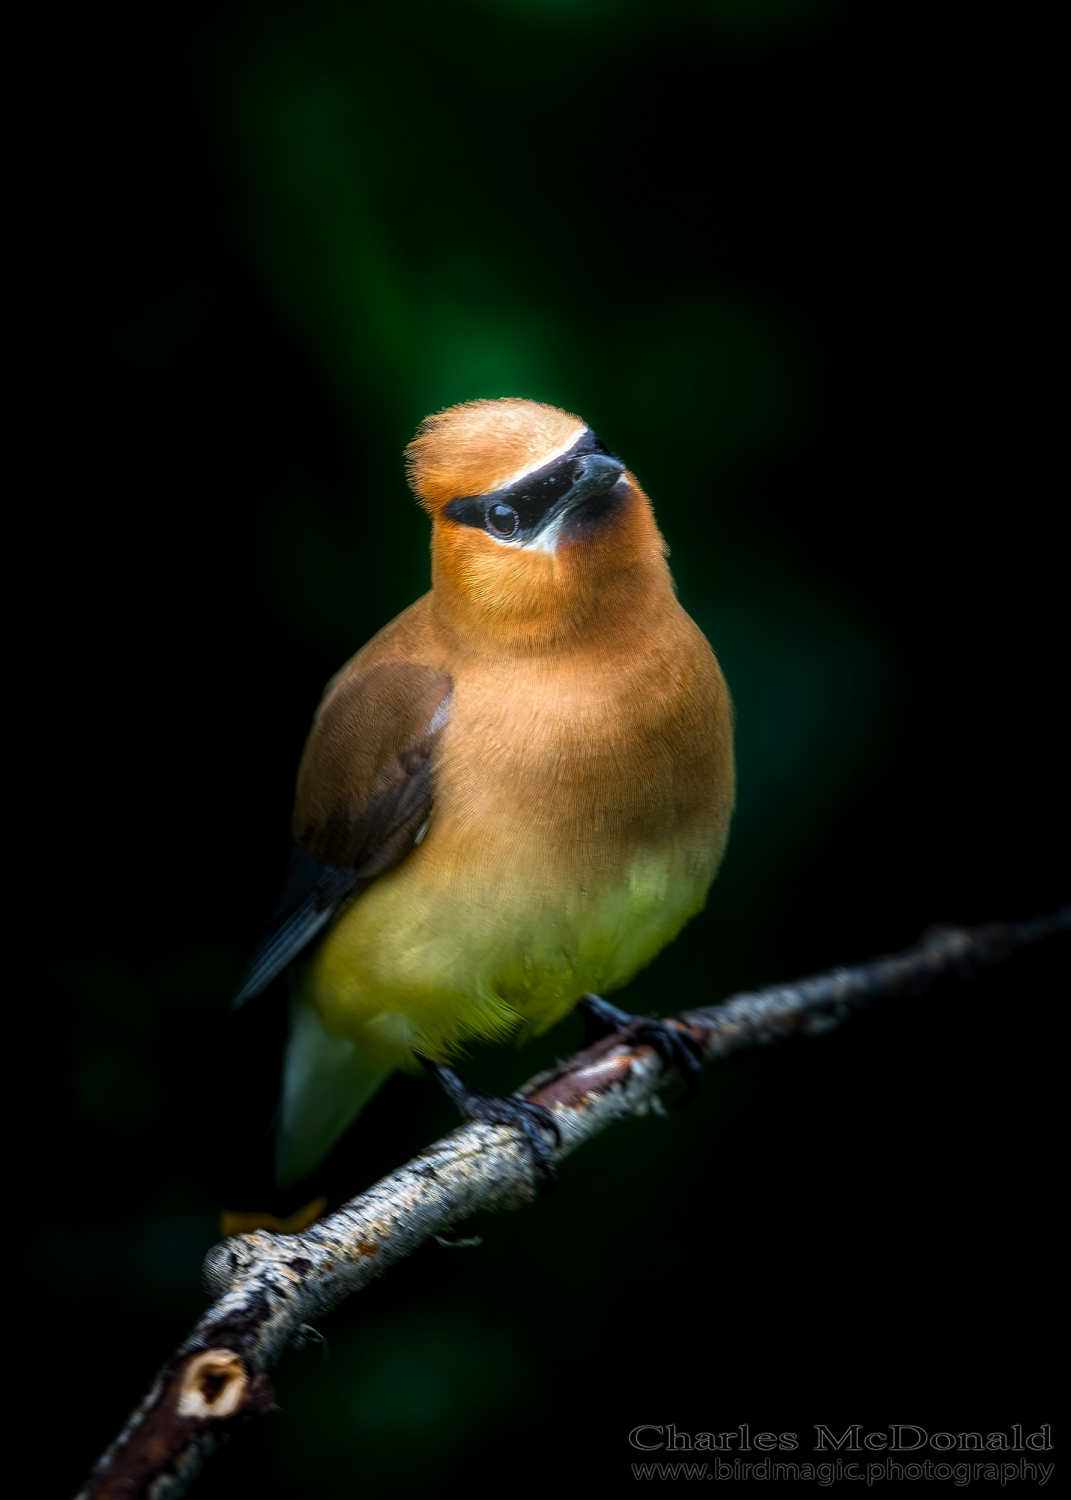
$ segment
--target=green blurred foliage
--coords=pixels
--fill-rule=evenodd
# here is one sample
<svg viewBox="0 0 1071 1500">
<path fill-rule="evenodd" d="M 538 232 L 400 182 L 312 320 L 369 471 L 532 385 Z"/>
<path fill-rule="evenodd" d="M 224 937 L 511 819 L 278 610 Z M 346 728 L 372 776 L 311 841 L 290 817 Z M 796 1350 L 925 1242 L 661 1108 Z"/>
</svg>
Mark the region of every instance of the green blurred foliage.
<svg viewBox="0 0 1071 1500">
<path fill-rule="evenodd" d="M 283 1480 L 297 1490 L 318 1484 L 330 1490 L 339 1475 L 360 1468 L 361 1481 L 379 1493 L 417 1493 L 454 1467 L 463 1451 L 489 1427 L 530 1430 L 538 1419 L 533 1411 L 516 1420 L 530 1398 L 530 1383 L 525 1377 L 523 1352 L 515 1347 L 513 1330 L 491 1321 L 481 1311 L 448 1311 L 429 1303 L 345 1327 L 329 1343 L 330 1360 L 323 1359 L 314 1341 L 279 1397 L 312 1442 L 300 1450 L 277 1427 L 275 1455 Z"/>
<path fill-rule="evenodd" d="M 853 24 L 863 9 L 828 0 L 504 0 L 373 5 L 321 1 L 229 8 L 201 17 L 188 64 L 225 236 L 255 280 L 265 316 L 295 348 L 343 457 L 324 461 L 300 412 L 280 464 L 233 461 L 220 484 L 242 493 L 231 551 L 217 537 L 219 489 L 188 485 L 167 516 L 184 586 L 168 598 L 181 624 L 203 620 L 226 665 L 229 718 L 218 731 L 194 667 L 157 734 L 176 740 L 171 777 L 216 784 L 211 817 L 180 802 L 172 841 L 194 870 L 173 922 L 186 944 L 101 930 L 96 957 L 25 959 L 18 983 L 58 1017 L 65 1066 L 42 1070 L 38 1104 L 74 1142 L 27 1251 L 25 1278 L 101 1342 L 116 1315 L 133 1329 L 114 1403 L 116 1421 L 202 1304 L 197 1273 L 219 1209 L 200 1169 L 237 1098 L 206 1088 L 202 1059 L 233 993 L 255 930 L 204 915 L 205 891 L 235 888 L 233 912 L 260 878 L 270 904 L 296 757 L 322 681 L 428 584 L 427 521 L 405 488 L 400 452 L 425 414 L 469 398 L 523 395 L 578 411 L 624 459 L 653 498 L 683 602 L 718 651 L 736 704 L 739 801 L 727 858 L 706 910 L 620 1000 L 635 1012 L 669 1011 L 782 977 L 783 938 L 810 872 L 900 752 L 912 704 L 896 641 L 862 579 L 827 566 L 809 543 L 807 516 L 764 499 L 830 437 L 829 336 L 804 298 L 749 269 L 731 204 L 722 201 L 716 150 L 744 157 L 758 122 L 741 111 L 695 181 L 661 173 L 678 121 L 662 119 L 688 55 L 741 72 L 775 58 L 805 73 L 811 49 Z M 767 1053 L 720 1067 L 686 1113 L 624 1125 L 568 1162 L 555 1193 L 533 1211 L 476 1225 L 486 1244 L 464 1253 L 430 1246 L 329 1320 L 330 1362 L 313 1341 L 279 1370 L 280 1416 L 210 1468 L 203 1493 L 312 1497 L 461 1490 L 474 1453 L 528 1442 L 541 1423 L 583 1406 L 606 1307 L 648 1320 L 679 1317 L 672 1290 L 729 1266 L 740 1227 L 719 1195 L 742 1137 L 768 1115 L 792 1135 L 847 1067 L 837 1037 L 811 1043 L 806 1078 Z M 107 340 L 109 358 L 163 395 L 211 360 L 231 294 L 201 248 L 118 311 Z M 395 1080 L 377 1103 L 353 1191 L 455 1123 L 451 1108 L 422 1082 Z M 574 1018 L 520 1055 L 506 1048 L 469 1060 L 477 1084 L 504 1091 L 580 1043 Z M 137 589 L 155 589 L 152 559 L 120 602 L 117 641 L 138 631 Z M 152 785 L 137 833 L 155 849 L 157 802 L 182 790 Z M 659 1392 L 658 1371 L 623 1369 L 626 1394 Z M 289 412 L 251 429 L 267 452 Z M 702 1394 L 716 1390 L 717 1349 L 704 1366 Z M 638 1282 L 669 1306 L 633 1305 Z M 859 509 L 873 505 L 871 472 L 859 484 Z M 756 1177 L 767 1202 L 780 1190 L 774 1174 Z"/>
<path fill-rule="evenodd" d="M 578 410 L 627 461 L 653 498 L 683 600 L 719 652 L 736 702 L 740 800 L 728 858 L 709 909 L 630 991 L 627 1004 L 643 1011 L 714 999 L 737 984 L 775 976 L 753 972 L 754 931 L 774 924 L 793 877 L 880 763 L 878 748 L 895 729 L 896 672 L 891 649 L 862 599 L 828 576 L 783 532 L 768 532 L 748 514 L 755 486 L 818 439 L 824 424 L 824 343 L 802 307 L 731 270 L 732 221 L 713 198 L 699 205 L 705 227 L 690 260 L 659 262 L 658 225 L 633 223 L 628 178 L 658 170 L 621 147 L 619 111 L 591 106 L 608 78 L 620 76 L 641 134 L 646 54 L 690 38 L 712 54 L 783 45 L 831 25 L 837 7 L 817 0 L 726 0 L 670 5 L 610 0 L 372 6 L 322 3 L 247 7 L 202 21 L 198 57 L 207 134 L 224 183 L 231 225 L 273 311 L 314 364 L 350 449 L 354 487 L 347 491 L 315 464 L 280 472 L 253 500 L 249 556 L 256 591 L 286 637 L 307 651 L 325 676 L 428 585 L 427 523 L 404 486 L 400 451 L 424 414 L 473 397 L 521 395 Z M 105 957 L 72 965 L 58 980 L 70 1006 L 70 1120 L 115 1142 L 157 1132 L 163 1157 L 181 1142 L 182 1075 L 173 1062 L 184 1029 L 191 1056 L 208 1017 L 223 1012 L 241 960 L 238 950 L 202 947 L 133 965 Z M 196 261 L 116 321 L 111 353 L 149 380 L 173 378 L 210 335 L 224 294 Z M 111 1257 L 124 1286 L 167 1273 L 130 1269 L 148 1244 L 168 1240 L 189 1281 L 212 1232 L 204 1190 L 174 1179 L 133 1239 L 126 1219 L 54 1252 L 86 1269 Z M 377 1399 L 382 1432 L 435 1425 L 450 1399 L 432 1352 L 419 1389 L 404 1385 L 413 1362 L 399 1353 Z M 508 1087 L 576 1042 L 569 1027 L 524 1054 L 477 1056 L 471 1065 L 485 1086 Z M 586 1194 L 636 1168 L 636 1140 L 597 1151 L 572 1167 Z M 463 1361 L 473 1325 L 434 1322 L 431 1345 Z M 356 1333 L 343 1338 L 345 1390 L 363 1391 Z M 294 1399 L 293 1434 L 304 1419 L 327 1421 L 312 1388 Z M 697 205 L 673 198 L 662 204 L 675 234 Z M 421 1117 L 425 1139 L 450 1123 L 438 1102 Z M 648 272 L 641 252 L 614 248 L 635 233 L 651 247 Z M 383 1344 L 405 1348 L 406 1311 Z M 349 1432 L 344 1397 L 324 1408 Z"/>
<path fill-rule="evenodd" d="M 629 231 L 629 201 L 600 183 L 601 161 L 615 150 L 611 124 L 589 119 L 582 153 L 570 131 L 570 94 L 609 71 L 637 68 L 637 52 L 685 24 L 710 48 L 725 44 L 718 29 L 703 33 L 704 16 L 781 36 L 780 20 L 825 24 L 826 7 L 785 4 L 687 6 L 577 5 L 429 6 L 407 3 L 383 12 L 340 4 L 249 13 L 217 50 L 213 83 L 216 130 L 230 165 L 239 230 L 275 307 L 323 369 L 342 420 L 360 442 L 367 493 L 344 499 L 319 493 L 311 476 L 288 476 L 265 502 L 261 553 L 264 587 L 289 631 L 340 661 L 427 584 L 425 524 L 403 488 L 399 451 L 425 413 L 468 398 L 519 394 L 578 410 L 626 459 L 653 496 L 685 603 L 722 655 L 737 706 L 741 797 L 730 859 L 714 901 L 768 907 L 771 881 L 802 857 L 860 783 L 880 735 L 893 732 L 896 673 L 889 647 L 862 601 L 815 571 L 813 560 L 748 527 L 748 492 L 766 473 L 813 441 L 824 423 L 822 342 L 800 308 L 716 269 L 723 249 L 715 242 L 707 262 L 641 280 L 606 270 L 606 248 Z M 747 889 L 738 899 L 723 893 L 736 875 Z M 714 214 L 712 234 L 730 233 Z"/>
</svg>

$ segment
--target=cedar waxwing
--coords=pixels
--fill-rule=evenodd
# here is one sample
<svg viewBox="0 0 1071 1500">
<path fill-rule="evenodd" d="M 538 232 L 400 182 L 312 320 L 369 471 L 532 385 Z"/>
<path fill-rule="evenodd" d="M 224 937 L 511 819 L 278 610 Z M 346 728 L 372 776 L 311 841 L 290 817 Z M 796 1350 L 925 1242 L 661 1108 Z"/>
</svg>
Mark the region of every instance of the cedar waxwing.
<svg viewBox="0 0 1071 1500">
<path fill-rule="evenodd" d="M 314 1170 L 392 1070 L 430 1068 L 467 1116 L 520 1127 L 543 1171 L 549 1171 L 548 1113 L 516 1099 L 496 1100 L 469 1091 L 449 1066 L 471 1042 L 539 1035 L 579 1004 L 604 1032 L 631 1019 L 597 997 L 624 985 L 702 908 L 726 843 L 735 792 L 730 698 L 711 647 L 678 602 L 651 505 L 635 479 L 579 418 L 547 405 L 508 399 L 472 401 L 427 418 L 406 451 L 409 482 L 432 521 L 432 589 L 374 637 L 328 684 L 300 762 L 292 829 L 295 846 L 279 904 L 235 1003 L 241 1006 L 289 971 L 290 1023 L 276 1131 L 275 1182 L 285 1189 Z M 644 1037 L 687 1068 L 695 1062 L 676 1030 L 645 1022 Z M 253 1226 L 252 1216 L 227 1216 L 233 1229 Z"/>
</svg>

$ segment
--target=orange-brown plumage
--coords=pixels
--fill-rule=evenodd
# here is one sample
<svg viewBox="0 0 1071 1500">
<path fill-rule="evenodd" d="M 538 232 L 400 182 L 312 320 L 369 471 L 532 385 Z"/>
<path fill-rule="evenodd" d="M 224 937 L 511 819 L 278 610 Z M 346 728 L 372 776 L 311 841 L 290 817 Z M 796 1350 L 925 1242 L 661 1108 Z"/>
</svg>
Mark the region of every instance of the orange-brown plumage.
<svg viewBox="0 0 1071 1500">
<path fill-rule="evenodd" d="M 711 646 L 678 603 L 648 497 L 576 417 L 532 402 L 472 402 L 427 420 L 406 454 L 411 485 L 432 518 L 432 589 L 369 642 L 330 683 L 303 758 L 293 832 L 314 857 L 368 862 L 369 824 L 396 816 L 384 839 L 383 871 L 345 908 L 314 951 L 299 984 L 300 1002 L 331 1036 L 351 1044 L 372 1077 L 426 1055 L 446 1062 L 471 1039 L 542 1031 L 589 991 L 616 988 L 652 957 L 702 905 L 723 851 L 733 803 L 731 707 Z M 427 772 L 426 818 L 415 781 L 421 764 Z"/>
<path fill-rule="evenodd" d="M 415 496 L 434 518 L 444 504 L 459 496 L 487 493 L 537 461 L 566 448 L 586 427 L 582 420 L 556 408 L 516 398 L 497 400 L 478 400 L 456 406 L 426 418 L 405 453 L 407 474 Z"/>
</svg>

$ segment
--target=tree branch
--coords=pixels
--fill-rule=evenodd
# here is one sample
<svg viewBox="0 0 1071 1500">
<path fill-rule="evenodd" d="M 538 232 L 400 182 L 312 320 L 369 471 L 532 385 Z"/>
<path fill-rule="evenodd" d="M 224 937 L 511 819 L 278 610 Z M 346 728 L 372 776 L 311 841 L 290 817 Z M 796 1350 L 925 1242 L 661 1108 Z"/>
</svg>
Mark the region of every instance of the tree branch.
<svg viewBox="0 0 1071 1500">
<path fill-rule="evenodd" d="M 157 1377 L 149 1393 L 93 1470 L 77 1500 L 172 1500 L 183 1493 L 204 1460 L 239 1422 L 273 1407 L 268 1372 L 291 1343 L 304 1343 L 303 1327 L 419 1247 L 477 1212 L 517 1207 L 536 1195 L 530 1155 L 517 1133 L 505 1127 L 468 1123 L 300 1235 L 244 1234 L 217 1245 L 206 1255 L 205 1287 L 217 1298 Z M 670 1023 L 693 1034 L 706 1061 L 794 1035 L 822 1033 L 874 999 L 920 994 L 943 976 L 1000 962 L 1018 948 L 1071 928 L 1071 908 L 1029 922 L 932 929 L 912 950 L 729 1000 L 722 1004 L 684 1013 Z M 562 1136 L 554 1158 L 559 1161 L 618 1119 L 648 1113 L 672 1075 L 649 1045 L 629 1043 L 638 1020 L 529 1082 L 519 1093 L 552 1111 Z"/>
</svg>

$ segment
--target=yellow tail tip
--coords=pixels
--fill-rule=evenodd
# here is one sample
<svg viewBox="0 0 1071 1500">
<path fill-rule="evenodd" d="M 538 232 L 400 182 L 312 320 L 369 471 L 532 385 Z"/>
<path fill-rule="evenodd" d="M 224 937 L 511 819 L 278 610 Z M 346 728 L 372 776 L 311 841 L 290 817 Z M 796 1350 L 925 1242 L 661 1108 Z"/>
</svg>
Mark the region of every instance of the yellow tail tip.
<svg viewBox="0 0 1071 1500">
<path fill-rule="evenodd" d="M 284 1234 L 297 1234 L 307 1228 L 323 1214 L 327 1204 L 327 1197 L 319 1196 L 286 1218 L 281 1218 L 266 1212 L 253 1212 L 224 1210 L 220 1217 L 220 1232 L 222 1239 L 263 1229 Z"/>
</svg>

